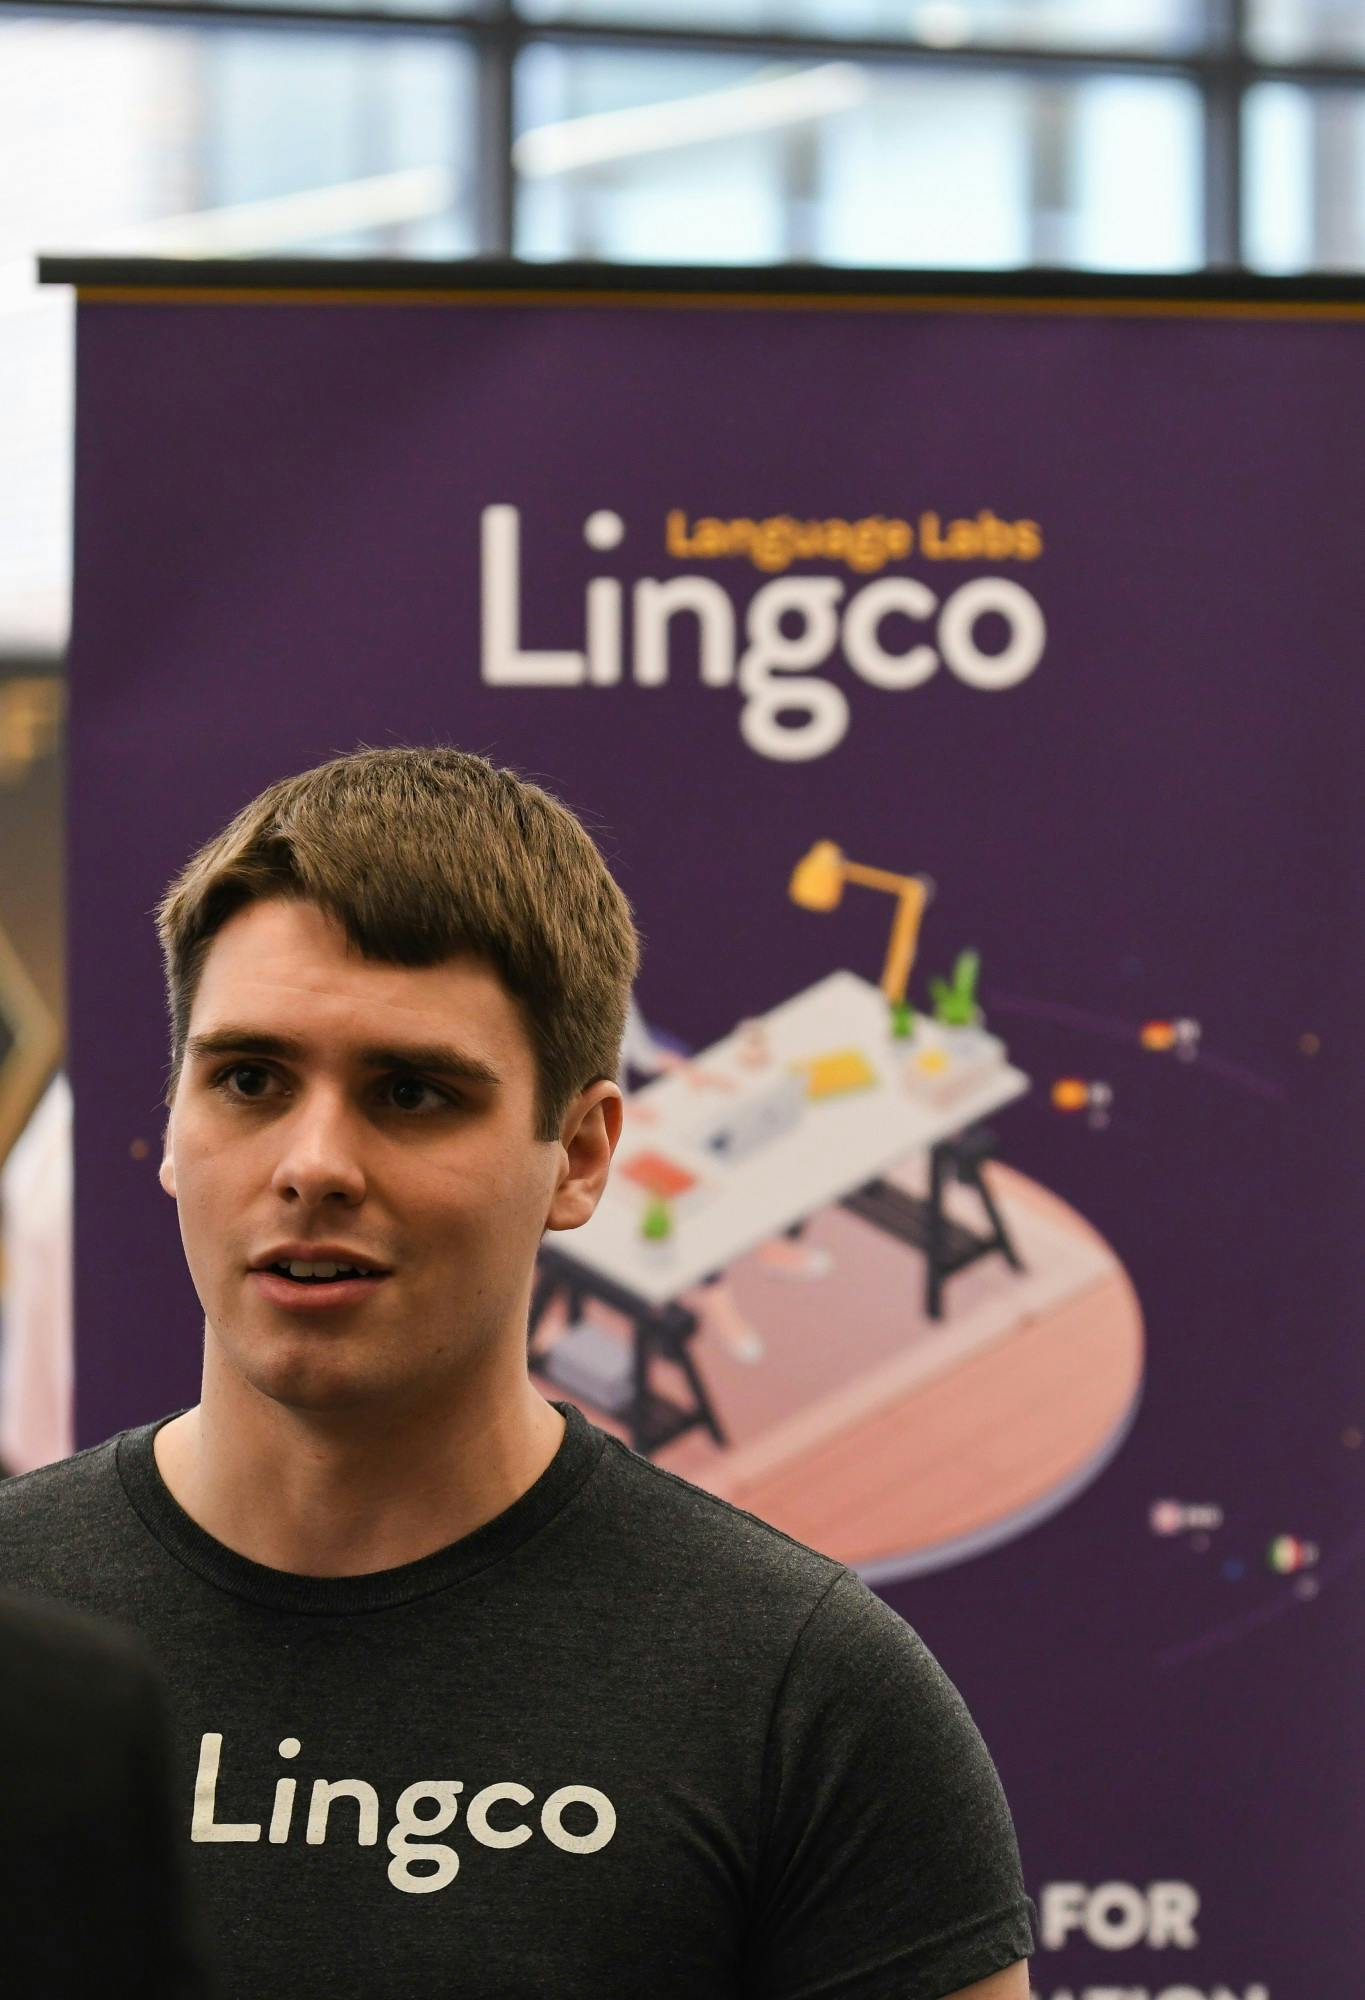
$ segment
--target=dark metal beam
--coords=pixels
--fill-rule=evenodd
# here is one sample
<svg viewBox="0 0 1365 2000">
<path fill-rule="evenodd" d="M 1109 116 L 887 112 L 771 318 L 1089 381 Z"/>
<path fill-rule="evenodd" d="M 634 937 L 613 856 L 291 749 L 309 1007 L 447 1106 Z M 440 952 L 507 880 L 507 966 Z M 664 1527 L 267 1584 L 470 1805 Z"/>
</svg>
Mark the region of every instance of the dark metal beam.
<svg viewBox="0 0 1365 2000">
<path fill-rule="evenodd" d="M 369 34 L 378 31 L 448 35 L 454 30 L 467 35 L 479 29 L 478 21 L 457 13 L 437 14 L 385 9 L 273 4 L 267 0 L 145 0 L 0 0 L 0 19 L 97 22 L 121 21 L 230 31 L 235 26 L 266 27 L 288 32 L 312 32 L 320 28 Z"/>
<path fill-rule="evenodd" d="M 1057 269 L 917 270 L 807 264 L 705 267 L 581 262 L 526 262 L 509 259 L 195 258 L 54 255 L 39 258 L 40 281 L 74 285 L 89 291 L 208 293 L 222 291 L 422 294 L 601 295 L 657 296 L 660 300 L 693 296 L 782 297 L 797 300 L 953 301 L 1131 305 L 1135 309 L 1204 304 L 1298 309 L 1317 305 L 1365 310 L 1365 274 L 1308 274 L 1285 279 L 1237 271 L 1126 274 Z"/>
<path fill-rule="evenodd" d="M 986 69 L 1024 74 L 1148 73 L 1204 82 L 1217 73 L 1230 74 L 1242 85 L 1261 79 L 1347 87 L 1365 85 L 1365 62 L 1258 63 L 1247 54 L 1245 40 L 1221 47 L 1215 38 L 1203 49 L 1163 54 L 1139 48 L 1114 50 L 1080 46 L 1036 47 L 981 43 L 940 50 L 906 38 L 825 36 L 619 23 L 535 22 L 515 15 L 508 0 L 489 0 L 476 11 L 435 14 L 394 8 L 281 5 L 278 0 L 0 0 L 0 16 L 57 19 L 167 21 L 229 29 L 235 22 L 297 30 L 317 26 L 340 30 L 458 33 L 480 42 L 504 42 L 513 53 L 534 42 L 602 49 L 681 50 L 747 56 L 766 61 L 850 61 L 963 71 Z"/>
<path fill-rule="evenodd" d="M 457 0 L 448 13 L 410 10 L 399 0 L 391 7 L 342 7 L 304 0 L 293 6 L 276 0 L 0 0 L 0 15 L 10 17 L 115 20 L 230 27 L 236 22 L 296 29 L 320 26 L 330 29 L 443 31 L 455 27 L 482 40 L 506 40 L 517 46 L 546 41 L 566 47 L 681 51 L 748 56 L 766 60 L 888 62 L 961 70 L 981 69 L 1042 72 L 1103 69 L 1191 75 L 1208 64 L 1198 51 L 1183 55 L 1137 50 L 1098 51 L 1081 47 L 1036 48 L 981 43 L 941 49 L 899 37 L 841 37 L 620 22 L 538 22 L 515 15 L 501 0 L 476 12 L 461 11 Z"/>
<path fill-rule="evenodd" d="M 1211 46 L 1223 59 L 1205 80 L 1203 92 L 1203 142 L 1204 252 L 1206 265 L 1216 269 L 1237 268 L 1244 260 L 1243 187 L 1243 118 L 1246 89 L 1246 25 L 1244 0 L 1207 0 Z"/>
<path fill-rule="evenodd" d="M 512 0 L 494 0 L 490 10 L 493 33 L 482 36 L 476 49 L 477 71 L 476 217 L 478 246 L 484 254 L 510 258 L 515 243 L 515 182 L 510 158 L 514 134 L 514 96 L 515 38 L 511 31 Z"/>
</svg>

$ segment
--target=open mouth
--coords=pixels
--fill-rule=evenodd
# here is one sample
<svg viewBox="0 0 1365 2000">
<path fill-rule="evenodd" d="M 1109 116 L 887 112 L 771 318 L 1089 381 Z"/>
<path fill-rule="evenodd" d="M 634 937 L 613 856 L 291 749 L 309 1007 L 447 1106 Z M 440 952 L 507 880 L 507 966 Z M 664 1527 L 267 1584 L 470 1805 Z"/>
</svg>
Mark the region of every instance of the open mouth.
<svg viewBox="0 0 1365 2000">
<path fill-rule="evenodd" d="M 272 1273 L 302 1286 L 327 1284 L 362 1279 L 372 1279 L 384 1274 L 378 1272 L 343 1266 L 323 1266 L 310 1270 L 294 1268 L 284 1262 L 264 1267 Z"/>
</svg>

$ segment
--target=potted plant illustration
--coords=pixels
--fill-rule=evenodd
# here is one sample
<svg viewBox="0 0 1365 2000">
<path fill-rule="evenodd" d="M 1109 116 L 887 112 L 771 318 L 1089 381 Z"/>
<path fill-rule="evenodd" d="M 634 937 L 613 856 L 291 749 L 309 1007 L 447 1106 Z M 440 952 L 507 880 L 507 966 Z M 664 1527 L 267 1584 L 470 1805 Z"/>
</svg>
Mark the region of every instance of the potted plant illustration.
<svg viewBox="0 0 1365 2000">
<path fill-rule="evenodd" d="M 649 1197 L 644 1212 L 640 1228 L 641 1236 L 647 1241 L 655 1243 L 667 1243 L 674 1233 L 674 1221 L 667 1201 L 661 1196 L 654 1194 Z"/>
<path fill-rule="evenodd" d="M 973 950 L 965 950 L 957 957 L 951 980 L 931 978 L 930 986 L 936 1020 L 945 1025 L 960 1027 L 981 1025 L 983 1017 L 975 996 L 980 963 L 979 954 Z"/>
<path fill-rule="evenodd" d="M 933 978 L 929 981 L 935 1019 L 942 1029 L 944 1041 L 958 1060 L 968 1060 L 979 1051 L 984 1040 L 984 1015 L 976 997 L 981 955 L 976 950 L 968 949 L 959 954 L 950 979 Z"/>
</svg>

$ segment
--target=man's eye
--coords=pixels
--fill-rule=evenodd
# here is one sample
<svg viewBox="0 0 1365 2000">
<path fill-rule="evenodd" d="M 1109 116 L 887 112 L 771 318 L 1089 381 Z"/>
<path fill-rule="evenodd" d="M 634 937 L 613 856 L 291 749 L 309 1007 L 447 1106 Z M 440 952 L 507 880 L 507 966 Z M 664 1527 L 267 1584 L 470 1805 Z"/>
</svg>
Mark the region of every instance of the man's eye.
<svg viewBox="0 0 1365 2000">
<path fill-rule="evenodd" d="M 213 1078 L 213 1087 L 230 1096 L 245 1095 L 252 1098 L 260 1093 L 248 1090 L 243 1093 L 227 1089 L 231 1080 L 245 1075 L 260 1078 L 268 1078 L 269 1073 L 258 1065 L 241 1063 L 230 1066 Z"/>
<path fill-rule="evenodd" d="M 390 1079 L 386 1087 L 395 1092 L 400 1091 L 426 1093 L 438 1106 L 455 1104 L 456 1100 L 448 1093 L 433 1086 L 416 1077 L 397 1077 Z M 400 1109 L 412 1110 L 418 1108 L 410 1103 L 399 1105 Z"/>
<path fill-rule="evenodd" d="M 422 1081 L 421 1076 L 390 1076 L 380 1086 L 380 1095 L 386 1104 L 401 1112 L 434 1112 L 459 1103 L 453 1093 Z M 257 1104 L 269 1095 L 274 1076 L 256 1062 L 231 1062 L 212 1079 L 212 1087 L 234 1104 Z"/>
</svg>

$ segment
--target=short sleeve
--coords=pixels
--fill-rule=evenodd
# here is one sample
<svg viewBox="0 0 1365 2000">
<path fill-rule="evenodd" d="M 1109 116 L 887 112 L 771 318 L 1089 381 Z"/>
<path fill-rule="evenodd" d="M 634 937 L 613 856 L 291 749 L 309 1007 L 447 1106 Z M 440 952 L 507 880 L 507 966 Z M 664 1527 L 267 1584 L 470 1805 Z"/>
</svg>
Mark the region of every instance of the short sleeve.
<svg viewBox="0 0 1365 2000">
<path fill-rule="evenodd" d="M 938 2000 L 1031 1955 L 1036 1943 L 1036 1909 L 1025 1893 L 1014 1826 L 994 1764 L 962 1699 L 918 1634 L 850 1571 L 844 1570 L 812 1612 L 794 1650 L 772 1717 L 765 1767 L 763 1832 L 745 1988 L 759 2000 Z"/>
</svg>

